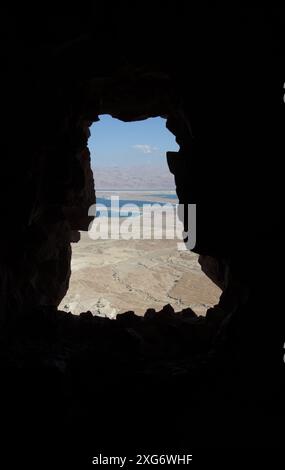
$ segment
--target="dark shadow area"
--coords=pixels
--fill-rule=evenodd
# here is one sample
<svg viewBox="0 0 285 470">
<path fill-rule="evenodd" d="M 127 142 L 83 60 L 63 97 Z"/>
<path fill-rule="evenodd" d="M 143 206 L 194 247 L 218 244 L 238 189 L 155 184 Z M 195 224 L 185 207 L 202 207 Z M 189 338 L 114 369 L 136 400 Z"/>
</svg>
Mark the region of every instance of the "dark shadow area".
<svg viewBox="0 0 285 470">
<path fill-rule="evenodd" d="M 284 128 L 284 8 L 203 7 L 199 9 L 170 2 L 149 10 L 144 4 L 129 6 L 101 4 L 82 15 L 33 17 L 3 15 L 1 43 L 1 182 L 0 325 L 1 422 L 3 433 L 3 453 L 11 457 L 21 450 L 22 461 L 37 461 L 35 455 L 53 462 L 71 462 L 90 463 L 91 456 L 103 452 L 111 455 L 137 454 L 140 448 L 149 453 L 193 452 L 200 459 L 199 449 L 207 449 L 206 454 L 226 452 L 233 458 L 242 450 L 257 458 L 269 452 L 272 458 L 283 448 L 284 394 L 284 352 L 285 330 L 282 301 L 283 285 L 283 160 L 285 149 Z M 102 114 L 107 114 L 127 122 L 157 116 L 164 117 L 180 148 L 168 154 L 168 165 L 175 178 L 176 192 L 181 203 L 197 205 L 197 241 L 194 251 L 199 254 L 202 269 L 223 291 L 218 305 L 208 310 L 205 319 L 198 318 L 190 308 L 174 314 L 169 305 L 156 313 L 148 310 L 143 318 L 128 311 L 115 321 L 94 317 L 88 312 L 75 316 L 57 309 L 69 286 L 71 252 L 70 243 L 78 238 L 78 232 L 86 230 L 91 220 L 87 210 L 96 200 L 88 147 L 89 127 Z"/>
</svg>

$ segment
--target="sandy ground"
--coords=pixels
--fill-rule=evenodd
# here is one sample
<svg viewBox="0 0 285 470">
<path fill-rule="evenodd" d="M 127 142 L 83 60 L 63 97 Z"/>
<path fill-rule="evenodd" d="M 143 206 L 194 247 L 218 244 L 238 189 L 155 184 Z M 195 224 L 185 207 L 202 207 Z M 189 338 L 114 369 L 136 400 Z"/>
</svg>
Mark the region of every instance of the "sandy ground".
<svg viewBox="0 0 285 470">
<path fill-rule="evenodd" d="M 69 291 L 58 308 L 77 314 L 89 310 L 94 314 L 114 318 L 120 313 L 131 310 L 140 315 L 144 313 L 147 308 L 161 309 L 165 304 L 171 304 L 176 311 L 190 306 L 197 314 L 205 315 L 207 308 L 217 303 L 221 292 L 201 271 L 197 255 L 190 251 L 177 251 L 177 240 L 94 240 L 90 239 L 87 232 L 81 232 L 81 241 L 73 245 L 72 272 Z"/>
</svg>

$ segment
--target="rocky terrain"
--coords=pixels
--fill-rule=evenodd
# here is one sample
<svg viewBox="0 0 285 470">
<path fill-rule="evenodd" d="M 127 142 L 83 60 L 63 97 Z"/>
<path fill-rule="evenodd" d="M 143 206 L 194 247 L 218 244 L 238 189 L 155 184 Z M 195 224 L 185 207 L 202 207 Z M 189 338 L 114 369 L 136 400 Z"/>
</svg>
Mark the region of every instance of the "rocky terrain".
<svg viewBox="0 0 285 470">
<path fill-rule="evenodd" d="M 205 315 L 208 308 L 218 303 L 221 291 L 201 270 L 198 260 L 198 255 L 188 251 L 177 251 L 177 240 L 91 240 L 86 232 L 81 232 L 81 240 L 77 243 L 72 245 L 72 272 L 69 289 L 59 308 L 76 314 L 89 310 L 94 314 L 111 318 L 115 318 L 117 314 L 132 310 L 141 315 L 149 308 L 160 310 L 165 304 L 171 304 L 175 311 L 179 311 L 184 308 L 189 307 L 200 315 Z"/>
</svg>

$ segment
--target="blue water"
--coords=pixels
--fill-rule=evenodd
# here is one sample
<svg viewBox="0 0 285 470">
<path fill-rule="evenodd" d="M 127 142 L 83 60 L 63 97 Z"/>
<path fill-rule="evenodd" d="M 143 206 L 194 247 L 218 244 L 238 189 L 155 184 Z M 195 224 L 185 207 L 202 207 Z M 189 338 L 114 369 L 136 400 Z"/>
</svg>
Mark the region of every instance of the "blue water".
<svg viewBox="0 0 285 470">
<path fill-rule="evenodd" d="M 126 204 L 132 205 L 136 205 L 140 208 L 144 207 L 143 206 L 143 204 L 150 203 L 155 203 L 155 201 L 145 201 L 130 199 L 127 200 L 119 199 L 119 201 L 115 201 L 117 206 L 118 202 L 119 204 L 119 208 Z M 109 208 L 110 206 L 111 208 L 111 199 L 98 197 L 97 199 L 96 197 L 96 203 L 99 204 L 103 204 Z"/>
<path fill-rule="evenodd" d="M 174 199 L 178 200 L 176 199 L 178 199 L 176 194 L 170 193 L 172 194 L 167 194 L 163 193 L 165 194 L 153 194 L 149 195 L 153 197 L 154 196 L 161 198 Z"/>
<path fill-rule="evenodd" d="M 120 213 L 113 209 L 112 215 L 116 217 L 116 216 L 125 217 L 131 214 L 134 216 L 139 216 L 141 212 L 135 210 L 138 206 L 139 210 L 141 207 L 142 209 L 144 204 L 154 204 L 159 202 L 156 200 L 150 201 L 146 201 L 131 199 L 124 200 L 123 198 L 118 200 L 112 201 L 117 205 L 113 207 L 119 207 Z M 96 211 L 96 217 L 110 215 L 111 211 L 111 198 L 97 197 L 96 200 L 96 204 L 101 204 L 105 206 L 107 210 L 102 209 Z M 135 206 L 132 211 L 128 212 L 128 210 L 124 210 L 120 209 L 126 204 L 130 206 L 136 205 Z M 151 195 L 149 196 L 168 197 L 168 195 Z M 176 199 L 176 195 L 171 194 L 171 199 Z"/>
</svg>

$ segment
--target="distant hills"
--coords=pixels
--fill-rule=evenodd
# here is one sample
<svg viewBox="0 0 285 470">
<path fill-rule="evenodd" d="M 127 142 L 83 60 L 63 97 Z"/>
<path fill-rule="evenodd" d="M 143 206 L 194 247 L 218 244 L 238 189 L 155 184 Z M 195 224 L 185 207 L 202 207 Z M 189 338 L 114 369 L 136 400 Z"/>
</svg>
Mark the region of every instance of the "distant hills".
<svg viewBox="0 0 285 470">
<path fill-rule="evenodd" d="M 125 167 L 114 166 L 98 167 L 93 167 L 95 183 L 95 188 L 98 190 L 106 190 L 110 189 L 127 190 L 175 190 L 174 178 L 168 169 L 160 166 L 142 165 L 133 166 Z"/>
</svg>

